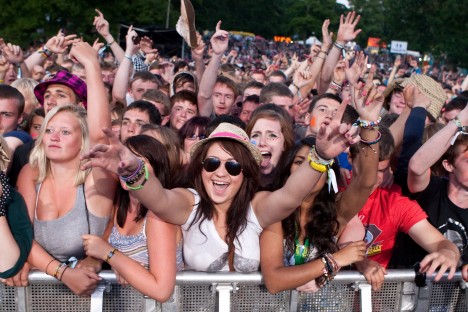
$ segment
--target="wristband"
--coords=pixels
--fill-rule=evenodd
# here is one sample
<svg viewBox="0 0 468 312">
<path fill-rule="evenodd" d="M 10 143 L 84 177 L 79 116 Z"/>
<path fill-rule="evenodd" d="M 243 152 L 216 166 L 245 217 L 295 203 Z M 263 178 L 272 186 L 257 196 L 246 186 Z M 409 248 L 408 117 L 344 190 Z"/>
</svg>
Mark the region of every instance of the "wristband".
<svg viewBox="0 0 468 312">
<path fill-rule="evenodd" d="M 132 61 L 132 57 L 126 54 L 124 54 L 124 57 L 130 61 L 131 63 Z"/>
<path fill-rule="evenodd" d="M 114 250 L 109 251 L 109 252 L 105 260 L 105 262 L 109 263 L 110 260 L 115 254 L 118 250 L 117 248 L 112 249 Z"/>
<path fill-rule="evenodd" d="M 106 47 L 109 47 L 116 42 L 115 39 L 109 43 L 106 44 Z"/>
<path fill-rule="evenodd" d="M 457 116 L 452 121 L 454 122 L 457 127 L 457 131 L 450 143 L 452 144 L 450 145 L 454 145 L 459 135 L 468 135 L 468 128 L 467 126 L 463 126 Z"/>
<path fill-rule="evenodd" d="M 359 118 L 353 123 L 353 126 L 357 126 L 366 129 L 373 129 L 378 130 L 378 126 L 380 123 L 382 119 L 380 116 L 376 121 L 372 121 L 362 120 Z"/>
<path fill-rule="evenodd" d="M 126 176 L 121 175 L 120 178 L 121 180 L 126 182 L 131 180 L 135 178 L 141 170 L 144 164 L 144 163 L 140 158 L 139 160 L 139 164 L 137 168 L 134 173 L 131 174 Z"/>
<path fill-rule="evenodd" d="M 341 50 L 344 50 L 344 45 L 340 44 L 336 41 L 333 43 L 333 46 Z"/>
<path fill-rule="evenodd" d="M 140 185 L 139 185 L 135 187 L 131 185 L 128 184 L 128 182 L 126 182 L 126 187 L 129 189 L 134 191 L 141 190 L 144 186 L 148 180 L 149 176 L 149 172 L 145 164 L 143 166 L 144 174 L 144 178 Z M 136 179 L 135 182 L 137 181 Z"/>
</svg>

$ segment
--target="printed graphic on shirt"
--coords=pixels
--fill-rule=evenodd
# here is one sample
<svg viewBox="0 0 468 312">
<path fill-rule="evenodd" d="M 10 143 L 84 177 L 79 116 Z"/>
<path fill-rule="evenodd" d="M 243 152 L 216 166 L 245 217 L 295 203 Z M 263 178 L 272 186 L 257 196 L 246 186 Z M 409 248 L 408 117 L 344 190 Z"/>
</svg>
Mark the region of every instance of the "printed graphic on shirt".
<svg viewBox="0 0 468 312">
<path fill-rule="evenodd" d="M 366 251 L 367 256 L 372 256 L 381 253 L 382 249 L 383 242 L 381 241 L 377 241 L 378 238 L 382 232 L 382 230 L 375 225 L 370 223 L 367 227 L 366 231 L 365 240 L 367 248 L 367 253 Z"/>
<path fill-rule="evenodd" d="M 461 254 L 463 255 L 464 251 L 467 247 L 468 240 L 468 236 L 465 228 L 461 222 L 449 218 L 445 224 L 441 225 L 438 229 L 446 238 L 457 246 Z"/>
</svg>

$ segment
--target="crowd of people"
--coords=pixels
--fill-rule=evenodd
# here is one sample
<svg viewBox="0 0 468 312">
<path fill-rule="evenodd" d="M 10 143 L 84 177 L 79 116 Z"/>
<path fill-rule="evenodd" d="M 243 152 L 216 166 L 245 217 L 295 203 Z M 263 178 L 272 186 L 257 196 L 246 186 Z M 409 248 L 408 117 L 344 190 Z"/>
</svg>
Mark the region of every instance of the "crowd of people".
<svg viewBox="0 0 468 312">
<path fill-rule="evenodd" d="M 388 69 L 381 58 L 353 50 L 360 18 L 354 11 L 342 16 L 334 39 L 327 19 L 323 22 L 321 43 L 315 42 L 304 57 L 302 46 L 265 46 L 269 53 L 231 37 L 219 21 L 208 43 L 198 32 L 191 42 L 191 61 L 160 56 L 151 39 L 139 36 L 131 26 L 128 30 L 124 50 L 116 41 L 103 14 L 97 9 L 93 25 L 102 38 L 91 45 L 74 35 L 56 34 L 36 50 L 27 51 L 0 38 L 0 183 L 1 187 L 0 208 L 0 278 L 8 286 L 27 286 L 29 270 L 39 270 L 63 282 L 77 295 L 91 295 L 100 280 L 99 271 L 111 267 L 121 284 L 128 284 L 159 302 L 167 301 L 173 291 L 178 270 L 251 272 L 261 270 L 268 290 L 273 293 L 289 289 L 312 292 L 326 286 L 342 268 L 360 271 L 377 291 L 384 283 L 387 268 L 411 268 L 417 263 L 419 271 L 440 280 L 445 272 L 450 280 L 458 269 L 468 282 L 468 79 L 460 73 L 427 66 L 410 57 L 397 57 Z"/>
</svg>

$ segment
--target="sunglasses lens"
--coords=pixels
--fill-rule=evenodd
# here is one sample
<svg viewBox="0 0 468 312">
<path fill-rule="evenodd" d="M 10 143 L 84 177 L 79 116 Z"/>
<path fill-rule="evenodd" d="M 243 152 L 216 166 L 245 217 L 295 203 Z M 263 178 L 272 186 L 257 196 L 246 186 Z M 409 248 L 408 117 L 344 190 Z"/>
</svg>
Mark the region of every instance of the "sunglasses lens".
<svg viewBox="0 0 468 312">
<path fill-rule="evenodd" d="M 220 165 L 221 163 L 220 159 L 212 157 L 209 157 L 203 161 L 203 168 L 208 172 L 212 172 L 216 170 Z"/>
<path fill-rule="evenodd" d="M 231 160 L 233 161 L 228 161 L 225 163 L 225 167 L 228 173 L 232 176 L 236 176 L 240 174 L 242 170 L 241 165 L 241 164 L 236 161 Z"/>
</svg>

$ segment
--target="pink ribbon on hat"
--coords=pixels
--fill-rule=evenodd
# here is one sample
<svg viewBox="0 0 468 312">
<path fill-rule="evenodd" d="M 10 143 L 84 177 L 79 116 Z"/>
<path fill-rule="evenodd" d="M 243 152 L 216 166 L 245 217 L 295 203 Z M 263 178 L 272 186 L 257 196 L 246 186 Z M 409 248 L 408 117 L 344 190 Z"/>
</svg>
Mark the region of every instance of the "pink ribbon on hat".
<svg viewBox="0 0 468 312">
<path fill-rule="evenodd" d="M 228 132 L 219 132 L 210 136 L 210 138 L 226 137 L 230 138 L 239 139 L 245 141 L 249 141 L 245 137 L 234 134 L 236 133 Z"/>
</svg>

